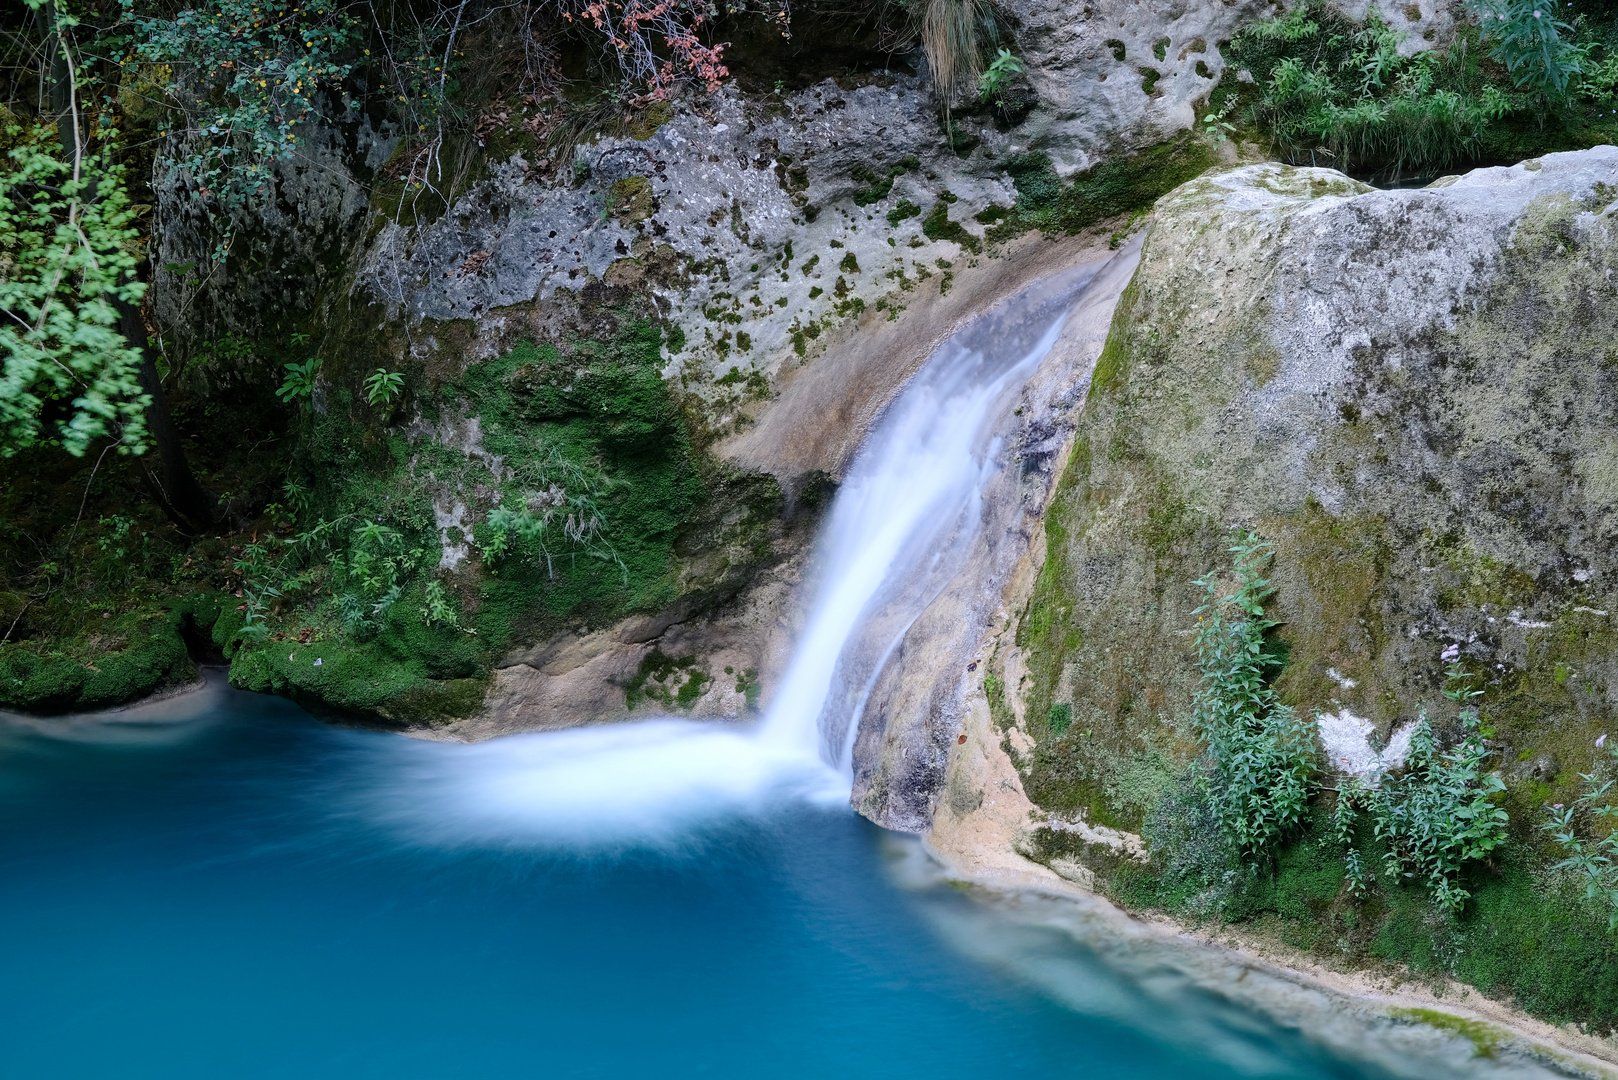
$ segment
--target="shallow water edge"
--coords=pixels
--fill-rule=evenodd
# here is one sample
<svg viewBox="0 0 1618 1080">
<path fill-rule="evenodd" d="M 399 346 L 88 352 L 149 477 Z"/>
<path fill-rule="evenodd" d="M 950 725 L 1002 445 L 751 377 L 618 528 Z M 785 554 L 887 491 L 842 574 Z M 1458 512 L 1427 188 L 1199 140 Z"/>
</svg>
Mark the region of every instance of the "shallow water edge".
<svg viewBox="0 0 1618 1080">
<path fill-rule="evenodd" d="M 1191 927 L 1158 913 L 1133 912 L 1029 862 L 1022 877 L 1002 862 L 989 872 L 971 870 L 919 837 L 913 841 L 939 876 L 969 890 L 984 906 L 1010 918 L 1063 927 L 1127 968 L 1164 964 L 1200 990 L 1262 1014 L 1278 1025 L 1298 1030 L 1338 1052 L 1364 1054 L 1368 1032 L 1384 1044 L 1373 1060 L 1398 1072 L 1401 1059 L 1449 1059 L 1457 1068 L 1470 1064 L 1481 1075 L 1519 1075 L 1618 1078 L 1618 1041 L 1547 1023 L 1459 983 L 1422 981 L 1404 969 L 1338 971 L 1326 968 L 1300 952 L 1236 926 Z"/>
</svg>

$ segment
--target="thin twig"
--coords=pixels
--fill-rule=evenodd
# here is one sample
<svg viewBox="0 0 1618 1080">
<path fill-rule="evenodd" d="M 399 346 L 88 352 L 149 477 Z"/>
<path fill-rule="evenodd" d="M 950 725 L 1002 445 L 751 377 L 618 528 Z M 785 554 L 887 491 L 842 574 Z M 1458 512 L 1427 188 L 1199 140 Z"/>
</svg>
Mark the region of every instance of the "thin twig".
<svg viewBox="0 0 1618 1080">
<path fill-rule="evenodd" d="M 7 643 L 11 634 L 14 630 L 16 626 L 28 609 L 40 597 L 34 597 L 30 596 L 8 628 L 4 636 L 0 638 L 0 644 Z"/>
<path fill-rule="evenodd" d="M 67 542 L 69 551 L 81 519 L 95 475 L 107 452 L 122 441 L 116 440 L 105 447 L 98 459 L 87 482 L 83 498 L 81 498 L 81 504 Z"/>
</svg>

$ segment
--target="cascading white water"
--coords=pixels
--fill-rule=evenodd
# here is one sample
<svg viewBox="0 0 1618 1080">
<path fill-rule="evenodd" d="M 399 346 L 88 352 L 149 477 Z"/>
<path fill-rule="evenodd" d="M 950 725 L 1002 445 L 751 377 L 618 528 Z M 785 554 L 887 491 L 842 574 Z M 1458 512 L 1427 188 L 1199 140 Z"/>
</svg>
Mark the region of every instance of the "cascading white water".
<svg viewBox="0 0 1618 1080">
<path fill-rule="evenodd" d="M 812 753 L 846 776 L 857 722 L 872 682 L 915 618 L 957 572 L 981 521 L 978 496 L 990 471 L 1000 467 L 994 424 L 1010 407 L 1010 398 L 1052 348 L 1076 292 L 1094 275 L 1088 266 L 1033 287 L 972 323 L 943 344 L 910 381 L 865 442 L 835 499 L 819 543 L 820 581 L 812 613 L 764 724 L 764 737 Z"/>
<path fill-rule="evenodd" d="M 665 839 L 718 814 L 766 807 L 793 798 L 846 803 L 851 785 L 850 752 L 863 702 L 883 664 L 917 616 L 960 569 L 970 542 L 982 524 L 978 495 L 987 476 L 1000 466 L 995 426 L 1010 410 L 1013 396 L 1054 345 L 1068 310 L 1093 275 L 1093 268 L 1080 268 L 1037 284 L 975 321 L 942 345 L 909 382 L 866 440 L 833 503 L 816 551 L 815 602 L 784 677 L 761 725 L 658 720 L 509 736 L 474 746 L 393 745 L 417 776 L 410 803 L 385 808 L 415 830 L 510 841 L 515 826 L 526 841 L 581 842 Z M 396 780 L 400 762 L 387 766 Z"/>
</svg>

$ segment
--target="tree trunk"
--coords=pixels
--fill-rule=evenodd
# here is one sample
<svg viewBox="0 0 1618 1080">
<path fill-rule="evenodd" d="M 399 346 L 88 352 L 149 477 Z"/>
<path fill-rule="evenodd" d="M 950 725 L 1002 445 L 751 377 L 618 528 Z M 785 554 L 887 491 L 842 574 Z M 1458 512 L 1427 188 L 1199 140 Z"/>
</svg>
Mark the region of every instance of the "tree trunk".
<svg viewBox="0 0 1618 1080">
<path fill-rule="evenodd" d="M 181 531 L 193 535 L 208 531 L 219 522 L 218 498 L 198 480 L 186 456 L 169 412 L 162 386 L 148 349 L 146 328 L 136 306 L 123 301 L 116 301 L 120 317 L 120 331 L 131 346 L 139 349 L 142 357 L 138 377 L 142 390 L 151 398 L 146 413 L 146 425 L 155 455 L 149 453 L 135 458 L 136 467 L 155 501 Z"/>
</svg>

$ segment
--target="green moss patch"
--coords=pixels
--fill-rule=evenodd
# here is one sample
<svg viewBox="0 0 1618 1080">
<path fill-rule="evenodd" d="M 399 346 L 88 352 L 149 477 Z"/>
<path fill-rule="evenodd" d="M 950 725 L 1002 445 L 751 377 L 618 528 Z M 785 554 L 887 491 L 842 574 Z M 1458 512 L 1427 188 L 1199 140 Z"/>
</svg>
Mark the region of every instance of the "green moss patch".
<svg viewBox="0 0 1618 1080">
<path fill-rule="evenodd" d="M 1507 1034 L 1495 1026 L 1484 1022 L 1460 1017 L 1436 1010 L 1424 1008 L 1399 1008 L 1389 1011 L 1393 1018 L 1422 1024 L 1454 1034 L 1473 1044 L 1475 1057 L 1493 1059 Z"/>
<path fill-rule="evenodd" d="M 1031 228 L 1058 235 L 1074 233 L 1102 221 L 1145 210 L 1160 197 L 1206 170 L 1214 161 L 1212 146 L 1198 134 L 1187 132 L 1139 152 L 1109 157 L 1066 183 L 1059 178 L 1048 155 L 1032 150 L 1008 157 L 1003 163 L 1019 194 L 1015 207 L 986 237 L 991 240 L 1007 239 Z"/>
<path fill-rule="evenodd" d="M 974 253 L 981 251 L 982 243 L 980 239 L 966 230 L 960 223 L 951 220 L 949 216 L 949 203 L 941 200 L 934 205 L 922 222 L 922 232 L 931 240 L 946 240 L 956 243 L 964 249 Z"/>
<path fill-rule="evenodd" d="M 654 205 L 651 184 L 648 178 L 641 176 L 630 176 L 613 183 L 608 190 L 606 203 L 607 211 L 622 224 L 628 225 L 643 221 L 653 213 Z"/>
<path fill-rule="evenodd" d="M 654 648 L 643 660 L 636 673 L 625 687 L 626 706 L 631 709 L 645 701 L 654 701 L 666 707 L 689 709 L 712 680 L 712 676 L 698 666 L 695 657 L 671 658 Z"/>
<path fill-rule="evenodd" d="M 12 642 L 0 647 L 0 705 L 32 712 L 59 712 L 101 708 L 128 703 L 158 690 L 195 679 L 197 673 L 186 640 L 209 632 L 222 605 L 218 597 L 195 596 L 171 599 L 166 605 L 143 608 L 107 621 L 72 641 Z"/>
</svg>

